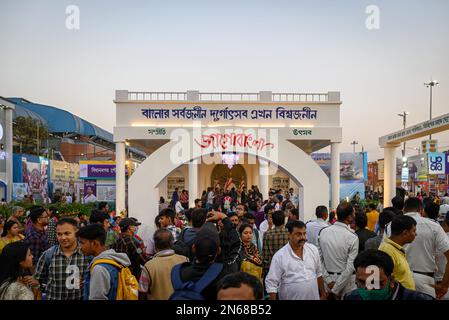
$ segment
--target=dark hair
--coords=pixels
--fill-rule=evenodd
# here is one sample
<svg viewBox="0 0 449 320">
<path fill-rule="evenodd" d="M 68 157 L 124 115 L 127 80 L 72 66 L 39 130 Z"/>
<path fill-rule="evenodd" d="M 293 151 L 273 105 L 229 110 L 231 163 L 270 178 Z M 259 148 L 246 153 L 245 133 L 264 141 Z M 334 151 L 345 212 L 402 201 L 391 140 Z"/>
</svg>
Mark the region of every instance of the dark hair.
<svg viewBox="0 0 449 320">
<path fill-rule="evenodd" d="M 273 222 L 273 224 L 277 227 L 282 226 L 284 224 L 285 220 L 285 216 L 283 211 L 277 210 L 279 211 L 275 211 L 272 216 Z"/>
<path fill-rule="evenodd" d="M 238 231 L 240 235 L 243 233 L 246 228 L 250 228 L 253 232 L 253 229 L 251 225 L 247 223 L 243 223 L 242 226 L 241 224 Z"/>
<path fill-rule="evenodd" d="M 30 212 L 29 217 L 33 223 L 37 223 L 38 220 L 46 210 L 42 207 L 37 207 Z"/>
<path fill-rule="evenodd" d="M 377 209 L 377 205 L 374 203 L 370 203 L 368 207 L 373 210 Z"/>
<path fill-rule="evenodd" d="M 395 216 L 395 212 L 389 210 L 385 210 L 381 212 L 378 219 L 378 223 L 380 228 L 384 229 L 386 225 L 392 221 Z"/>
<path fill-rule="evenodd" d="M 386 253 L 382 251 L 378 250 L 365 250 L 358 254 L 354 261 L 354 266 L 356 271 L 360 267 L 365 268 L 371 266 L 376 266 L 383 269 L 387 277 L 390 277 L 392 273 L 394 268 L 394 264 L 392 258 Z"/>
<path fill-rule="evenodd" d="M 268 213 L 270 210 L 274 210 L 275 208 L 273 205 L 269 204 L 268 204 L 264 207 L 264 211 L 265 215 L 268 215 Z"/>
<path fill-rule="evenodd" d="M 328 212 L 328 210 L 326 206 L 319 205 L 321 206 L 316 207 L 316 211 L 315 214 L 317 217 L 318 218 L 323 218 L 324 214 L 327 214 Z"/>
<path fill-rule="evenodd" d="M 4 224 L 3 231 L 1 235 L 1 237 L 3 237 L 7 236 L 8 231 L 15 225 L 13 224 L 19 224 L 16 221 L 10 220 L 8 221 Z"/>
<path fill-rule="evenodd" d="M 161 217 L 163 216 L 171 218 L 172 223 L 175 223 L 176 212 L 171 208 L 166 208 L 159 213 L 159 217 Z"/>
<path fill-rule="evenodd" d="M 101 211 L 102 209 L 107 208 L 105 207 L 109 204 L 106 202 L 99 202 L 98 209 L 99 210 Z"/>
<path fill-rule="evenodd" d="M 240 205 L 244 207 L 244 211 L 248 213 L 249 211 L 248 206 L 245 204 L 241 203 L 236 206 L 239 206 Z"/>
<path fill-rule="evenodd" d="M 51 211 L 50 212 L 52 217 L 54 216 L 58 218 L 59 218 L 60 215 L 57 207 L 53 206 L 51 206 L 47 208 Z"/>
<path fill-rule="evenodd" d="M 405 215 L 399 215 L 401 216 L 397 216 L 392 220 L 391 227 L 391 235 L 395 236 L 399 236 L 403 232 L 407 230 L 411 230 L 413 227 L 417 225 L 416 221 L 412 217 Z"/>
<path fill-rule="evenodd" d="M 76 228 L 78 228 L 78 224 L 76 220 L 72 218 L 68 217 L 64 217 L 60 219 L 59 219 L 57 223 L 56 222 L 56 226 L 59 226 L 65 224 L 69 224 L 75 227 Z"/>
<path fill-rule="evenodd" d="M 105 245 L 106 237 L 106 232 L 100 224 L 94 223 L 86 226 L 77 231 L 77 237 L 93 241 L 96 240 L 100 242 L 100 244 Z"/>
<path fill-rule="evenodd" d="M 422 202 L 417 198 L 410 198 L 406 200 L 404 206 L 404 212 L 419 212 L 422 207 Z"/>
<path fill-rule="evenodd" d="M 295 227 L 296 228 L 300 228 L 298 229 L 306 228 L 306 224 L 304 222 L 297 220 L 295 221 L 291 221 L 288 223 L 287 223 L 286 227 L 289 233 L 292 233 Z"/>
<path fill-rule="evenodd" d="M 89 220 L 90 223 L 98 223 L 103 224 L 104 222 L 104 220 L 109 220 L 110 218 L 108 213 L 96 210 L 93 210 Z"/>
<path fill-rule="evenodd" d="M 432 201 L 427 201 L 424 207 L 424 210 L 427 216 L 432 219 L 436 220 L 438 218 L 440 206 Z"/>
<path fill-rule="evenodd" d="M 200 199 L 195 199 L 194 202 L 195 206 L 196 205 L 201 201 L 203 200 Z"/>
<path fill-rule="evenodd" d="M 296 217 L 298 220 L 299 218 L 299 212 L 298 208 L 294 208 L 290 210 L 290 213 Z"/>
<path fill-rule="evenodd" d="M 154 236 L 153 234 L 154 245 L 156 249 L 161 250 L 170 249 L 173 245 L 174 239 L 172 234 L 168 229 L 162 228 L 164 229 L 159 229 L 155 231 Z"/>
<path fill-rule="evenodd" d="M 0 286 L 7 281 L 9 283 L 13 282 L 21 275 L 21 271 L 20 263 L 26 259 L 29 247 L 24 241 L 17 241 L 6 245 L 0 255 Z"/>
<path fill-rule="evenodd" d="M 194 244 L 195 246 L 195 255 L 197 259 L 200 264 L 207 264 L 215 260 L 216 254 L 217 256 L 219 246 L 218 245 L 215 240 L 208 236 L 197 237 Z"/>
<path fill-rule="evenodd" d="M 200 228 L 205 224 L 207 216 L 207 210 L 202 208 L 197 208 L 199 209 L 194 209 L 192 212 L 192 226 L 195 228 Z"/>
<path fill-rule="evenodd" d="M 230 212 L 227 214 L 228 218 L 230 218 L 234 216 L 238 216 L 236 212 Z"/>
<path fill-rule="evenodd" d="M 251 220 L 255 220 L 255 218 L 254 214 L 247 212 L 248 213 L 244 214 L 243 219 L 247 220 L 245 221 Z"/>
<path fill-rule="evenodd" d="M 360 229 L 365 229 L 368 223 L 368 219 L 366 214 L 364 212 L 360 211 L 356 213 L 355 220 L 355 225 Z"/>
<path fill-rule="evenodd" d="M 354 212 L 354 208 L 351 203 L 347 202 L 343 202 L 339 204 L 336 211 L 338 221 L 342 222 L 346 220 L 347 217 L 351 216 Z"/>
<path fill-rule="evenodd" d="M 160 219 L 160 215 L 158 215 L 155 217 L 155 221 L 154 222 L 157 228 L 161 228 L 161 224 L 159 220 Z"/>
<path fill-rule="evenodd" d="M 400 195 L 393 197 L 391 201 L 394 208 L 398 210 L 403 210 L 404 208 L 404 200 Z"/>
<path fill-rule="evenodd" d="M 78 218 L 81 218 L 83 215 L 87 215 L 85 213 L 81 212 L 77 214 Z"/>
<path fill-rule="evenodd" d="M 224 290 L 230 288 L 240 288 L 243 283 L 251 288 L 252 288 L 254 296 L 256 300 L 263 300 L 263 287 L 259 279 L 256 278 L 256 277 L 245 272 L 234 272 L 236 273 L 229 274 L 223 277 L 217 284 L 217 291 Z"/>
</svg>

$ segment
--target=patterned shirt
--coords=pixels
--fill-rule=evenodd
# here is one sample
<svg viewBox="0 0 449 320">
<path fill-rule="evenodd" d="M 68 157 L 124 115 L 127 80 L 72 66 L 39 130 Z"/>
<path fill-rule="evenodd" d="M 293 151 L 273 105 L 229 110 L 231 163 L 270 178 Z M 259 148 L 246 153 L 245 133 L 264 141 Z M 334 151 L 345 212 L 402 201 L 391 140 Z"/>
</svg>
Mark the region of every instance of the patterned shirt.
<svg viewBox="0 0 449 320">
<path fill-rule="evenodd" d="M 181 232 L 180 228 L 177 227 L 173 225 L 171 225 L 166 228 L 167 229 L 171 232 L 173 236 L 174 242 L 178 240 L 179 240 Z"/>
<path fill-rule="evenodd" d="M 52 247 L 44 253 L 39 260 L 36 268 L 35 279 L 39 281 L 41 285 L 46 284 L 46 296 L 48 300 L 83 300 L 83 293 L 82 278 L 84 274 L 88 269 L 90 259 L 82 254 L 79 245 L 70 257 L 66 257 L 60 247 L 58 245 L 53 254 L 51 261 L 47 267 L 45 260 L 46 254 L 51 254 Z"/>
<path fill-rule="evenodd" d="M 263 240 L 263 262 L 265 275 L 267 273 L 270 267 L 271 261 L 275 253 L 281 248 L 287 244 L 289 240 L 288 237 L 288 233 L 287 229 L 283 226 L 275 227 L 275 228 L 264 233 Z"/>
<path fill-rule="evenodd" d="M 46 231 L 49 245 L 52 246 L 57 245 L 58 243 L 56 233 L 56 229 L 57 219 L 54 217 L 50 219 L 50 220 Z"/>
<path fill-rule="evenodd" d="M 146 262 L 148 260 L 144 250 L 140 246 L 139 242 L 132 237 L 127 234 L 120 234 L 119 239 L 114 243 L 113 248 L 116 252 L 126 253 L 129 258 L 131 262 L 130 268 L 134 276 L 138 279 L 140 278 L 141 270 L 141 265 L 143 266 Z"/>
<path fill-rule="evenodd" d="M 33 256 L 33 265 L 36 265 L 39 259 L 43 252 L 49 248 L 47 236 L 45 230 L 41 231 L 37 230 L 32 224 L 31 227 L 26 230 L 25 237 L 25 242 L 29 247 Z"/>
</svg>

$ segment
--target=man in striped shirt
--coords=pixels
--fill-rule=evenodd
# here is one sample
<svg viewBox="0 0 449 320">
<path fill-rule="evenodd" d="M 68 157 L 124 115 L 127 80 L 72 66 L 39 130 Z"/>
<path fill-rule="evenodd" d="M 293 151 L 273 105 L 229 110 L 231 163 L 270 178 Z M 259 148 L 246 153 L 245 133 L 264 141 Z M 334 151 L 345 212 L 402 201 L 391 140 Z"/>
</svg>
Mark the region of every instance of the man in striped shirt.
<svg viewBox="0 0 449 320">
<path fill-rule="evenodd" d="M 37 264 L 35 278 L 45 290 L 47 300 L 83 300 L 82 283 L 82 276 L 87 270 L 89 263 L 89 259 L 81 251 L 77 240 L 76 233 L 78 229 L 76 220 L 69 218 L 62 218 L 57 222 L 56 229 L 58 244 L 45 251 L 40 258 Z"/>
</svg>

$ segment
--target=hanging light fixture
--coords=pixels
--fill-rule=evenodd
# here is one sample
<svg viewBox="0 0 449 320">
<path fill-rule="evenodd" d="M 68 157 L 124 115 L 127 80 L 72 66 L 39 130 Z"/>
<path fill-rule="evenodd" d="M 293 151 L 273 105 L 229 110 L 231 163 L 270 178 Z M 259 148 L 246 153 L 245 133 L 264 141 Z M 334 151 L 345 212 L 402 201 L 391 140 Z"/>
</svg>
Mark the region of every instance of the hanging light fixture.
<svg viewBox="0 0 449 320">
<path fill-rule="evenodd" d="M 234 165 L 237 164 L 239 159 L 240 155 L 234 152 L 232 153 L 227 153 L 223 152 L 221 155 L 222 161 L 222 163 L 227 165 L 230 170 L 231 170 Z"/>
</svg>

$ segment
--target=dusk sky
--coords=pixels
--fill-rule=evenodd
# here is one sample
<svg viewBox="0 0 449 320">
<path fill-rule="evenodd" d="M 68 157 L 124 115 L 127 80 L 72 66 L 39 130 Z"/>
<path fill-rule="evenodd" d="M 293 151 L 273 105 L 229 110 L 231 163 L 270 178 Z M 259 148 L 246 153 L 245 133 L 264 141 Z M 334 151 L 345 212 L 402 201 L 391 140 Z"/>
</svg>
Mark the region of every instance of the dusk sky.
<svg viewBox="0 0 449 320">
<path fill-rule="evenodd" d="M 115 122 L 114 94 L 116 89 L 135 91 L 175 91 L 198 90 L 205 92 L 257 92 L 264 89 L 279 92 L 317 92 L 340 91 L 343 103 L 341 113 L 344 140 L 341 147 L 342 152 L 352 151 L 351 141 L 356 140 L 368 151 L 370 162 L 384 156 L 378 145 L 378 137 L 402 128 L 402 119 L 396 114 L 405 110 L 410 112 L 408 119 L 410 126 L 429 118 L 429 90 L 422 84 L 432 76 L 441 83 L 434 91 L 434 117 L 449 112 L 449 0 L 421 0 L 269 1 L 130 1 L 0 0 L 0 96 L 25 98 L 34 102 L 56 106 L 71 112 L 111 132 Z M 380 7 L 380 30 L 369 30 L 365 24 L 368 14 L 364 12 L 369 4 Z M 66 29 L 66 8 L 70 4 L 80 8 L 80 30 Z M 449 133 L 434 135 L 442 149 L 449 149 Z M 409 147 L 417 146 L 420 140 L 415 140 Z M 407 154 L 417 154 L 408 148 Z"/>
</svg>

